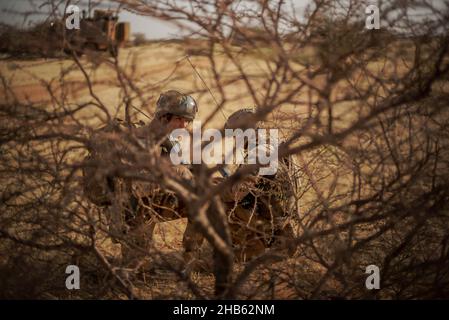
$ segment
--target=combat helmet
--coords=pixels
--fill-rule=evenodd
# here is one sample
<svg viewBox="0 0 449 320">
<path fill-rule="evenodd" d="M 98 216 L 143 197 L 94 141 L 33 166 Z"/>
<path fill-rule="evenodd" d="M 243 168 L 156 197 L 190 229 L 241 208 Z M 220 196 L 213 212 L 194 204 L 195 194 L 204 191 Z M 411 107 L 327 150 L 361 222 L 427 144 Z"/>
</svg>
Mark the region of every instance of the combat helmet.
<svg viewBox="0 0 449 320">
<path fill-rule="evenodd" d="M 156 113 L 156 117 L 161 117 L 167 114 L 171 114 L 183 117 L 191 121 L 194 119 L 198 111 L 198 107 L 196 102 L 190 95 L 186 95 L 179 92 L 175 90 L 169 90 L 161 94 L 157 102 Z"/>
<path fill-rule="evenodd" d="M 259 123 L 255 119 L 255 115 L 256 111 L 255 108 L 244 108 L 235 112 L 229 116 L 225 124 L 224 129 L 240 129 L 244 130 L 249 129 L 258 129 Z"/>
</svg>

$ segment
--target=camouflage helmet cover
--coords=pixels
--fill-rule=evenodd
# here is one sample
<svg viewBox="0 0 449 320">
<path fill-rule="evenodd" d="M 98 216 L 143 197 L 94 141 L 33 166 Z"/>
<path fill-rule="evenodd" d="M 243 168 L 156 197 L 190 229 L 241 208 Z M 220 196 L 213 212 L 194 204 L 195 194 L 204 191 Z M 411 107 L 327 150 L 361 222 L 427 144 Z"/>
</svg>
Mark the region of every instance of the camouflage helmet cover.
<svg viewBox="0 0 449 320">
<path fill-rule="evenodd" d="M 171 114 L 183 117 L 191 121 L 195 118 L 198 108 L 196 102 L 190 95 L 186 95 L 174 90 L 170 90 L 161 94 L 157 102 L 156 112 L 156 116 L 160 117 L 167 114 Z"/>
<path fill-rule="evenodd" d="M 254 129 L 258 129 L 258 122 L 256 122 L 254 116 L 257 111 L 253 108 L 244 108 L 235 112 L 229 116 L 225 124 L 224 129 L 240 129 L 245 130 L 250 128 Z"/>
</svg>

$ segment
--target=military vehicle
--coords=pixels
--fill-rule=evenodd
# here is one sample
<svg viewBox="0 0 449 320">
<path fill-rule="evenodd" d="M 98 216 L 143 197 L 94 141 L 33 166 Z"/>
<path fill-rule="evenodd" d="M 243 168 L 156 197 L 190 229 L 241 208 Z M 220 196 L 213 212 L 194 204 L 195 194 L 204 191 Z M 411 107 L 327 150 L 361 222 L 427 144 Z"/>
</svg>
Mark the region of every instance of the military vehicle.
<svg viewBox="0 0 449 320">
<path fill-rule="evenodd" d="M 16 57 L 35 55 L 47 57 L 52 57 L 56 56 L 63 51 L 68 54 L 76 53 L 79 57 L 87 51 L 108 51 L 112 56 L 117 56 L 119 48 L 124 46 L 128 43 L 130 34 L 130 26 L 128 22 L 118 22 L 118 17 L 115 12 L 103 10 L 95 10 L 92 17 L 88 16 L 84 10 L 82 14 L 80 18 L 79 29 L 68 29 L 66 26 L 66 19 L 70 18 L 68 14 L 61 19 L 39 23 L 28 29 L 19 29 L 12 26 L 3 26 L 0 29 L 0 53 L 10 54 Z"/>
<path fill-rule="evenodd" d="M 128 22 L 118 22 L 118 16 L 111 11 L 99 10 L 95 10 L 93 17 L 87 16 L 84 10 L 83 12 L 83 16 L 80 20 L 80 28 L 78 29 L 65 30 L 65 35 L 66 39 L 58 39 L 63 41 L 63 47 L 65 52 L 70 53 L 74 51 L 79 55 L 83 54 L 86 50 L 97 51 L 108 51 L 112 56 L 117 56 L 119 48 L 124 46 L 129 39 L 130 27 Z M 57 30 L 56 34 L 61 34 Z"/>
</svg>

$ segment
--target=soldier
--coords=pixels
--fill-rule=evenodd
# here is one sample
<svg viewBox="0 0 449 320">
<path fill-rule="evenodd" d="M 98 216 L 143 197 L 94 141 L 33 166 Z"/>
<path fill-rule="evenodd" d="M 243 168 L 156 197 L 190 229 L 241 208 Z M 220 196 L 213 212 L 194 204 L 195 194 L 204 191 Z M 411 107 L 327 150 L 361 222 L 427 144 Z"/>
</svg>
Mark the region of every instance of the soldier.
<svg viewBox="0 0 449 320">
<path fill-rule="evenodd" d="M 143 262 L 142 258 L 146 256 L 151 241 L 155 223 L 161 219 L 171 220 L 186 216 L 185 206 L 172 191 L 163 189 L 156 183 L 134 181 L 127 178 L 117 178 L 112 172 L 102 172 L 102 163 L 111 163 L 118 158 L 118 165 L 128 162 L 129 168 L 133 168 L 133 162 L 129 163 L 130 159 L 124 155 L 132 153 L 135 157 L 137 149 L 133 149 L 131 143 L 119 143 L 129 139 L 129 135 L 136 137 L 139 144 L 147 153 L 155 150 L 161 157 L 159 161 L 160 165 L 173 166 L 168 158 L 172 148 L 177 147 L 177 141 L 170 136 L 170 132 L 175 129 L 184 128 L 194 119 L 198 111 L 197 105 L 194 99 L 177 91 L 171 90 L 161 94 L 158 100 L 155 117 L 149 125 L 140 127 L 132 126 L 130 131 L 123 130 L 124 124 L 114 123 L 108 126 L 92 139 L 94 143 L 88 160 L 95 160 L 101 164 L 96 168 L 88 167 L 84 170 L 85 182 L 85 192 L 93 202 L 105 208 L 109 226 L 109 231 L 113 237 L 121 238 L 127 241 L 121 241 L 123 261 L 126 265 L 135 268 Z M 183 165 L 173 167 L 175 172 L 185 179 L 190 180 L 192 176 L 191 172 Z M 107 136 L 111 133 L 118 133 L 114 140 Z"/>
<path fill-rule="evenodd" d="M 225 190 L 221 196 L 227 210 L 233 245 L 236 258 L 240 261 L 245 262 L 263 253 L 266 248 L 277 246 L 286 248 L 285 253 L 291 255 L 295 252 L 295 246 L 291 241 L 294 237 L 291 220 L 295 207 L 295 177 L 293 161 L 289 158 L 284 158 L 279 160 L 279 167 L 277 173 L 271 176 L 259 176 L 253 174 L 232 186 L 229 190 Z M 225 129 L 258 129 L 258 124 L 254 118 L 255 111 L 251 108 L 238 110 L 230 116 L 225 125 Z M 192 223 L 188 223 L 184 240 L 186 259 L 191 263 L 202 242 L 201 236 L 194 232 L 195 227 Z M 221 172 L 223 176 L 214 178 L 216 183 L 227 178 L 237 171 L 243 165 L 227 165 Z M 245 145 L 245 159 L 248 154 L 248 145 Z"/>
</svg>

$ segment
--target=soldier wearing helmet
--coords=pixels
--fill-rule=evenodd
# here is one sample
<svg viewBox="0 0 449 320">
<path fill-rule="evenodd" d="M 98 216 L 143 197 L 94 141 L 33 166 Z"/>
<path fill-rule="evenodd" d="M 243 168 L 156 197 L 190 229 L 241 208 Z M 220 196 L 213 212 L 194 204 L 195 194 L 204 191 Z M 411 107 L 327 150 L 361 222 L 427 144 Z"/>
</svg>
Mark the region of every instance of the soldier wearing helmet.
<svg viewBox="0 0 449 320">
<path fill-rule="evenodd" d="M 276 174 L 271 176 L 258 176 L 254 173 L 235 184 L 228 190 L 224 190 L 222 197 L 228 216 L 235 256 L 240 261 L 245 262 L 263 253 L 265 249 L 277 246 L 286 248 L 285 253 L 289 255 L 293 254 L 295 250 L 292 240 L 294 236 L 293 228 L 290 219 L 294 210 L 293 206 L 295 189 L 292 185 L 293 163 L 289 157 L 279 160 L 279 168 Z M 261 124 L 256 117 L 256 111 L 251 108 L 244 108 L 237 111 L 230 116 L 225 124 L 225 129 L 258 129 Z M 191 235 L 189 239 L 184 238 L 184 245 L 186 252 L 193 252 L 198 250 L 202 242 L 201 236 L 195 234 L 190 230 L 195 228 L 192 224 L 188 224 L 187 229 Z M 214 179 L 217 183 L 233 175 L 242 165 L 226 165 L 221 172 L 221 176 Z M 245 145 L 244 158 L 249 154 L 248 145 Z"/>
<path fill-rule="evenodd" d="M 110 233 L 118 238 L 126 237 L 127 242 L 121 242 L 124 263 L 128 266 L 136 267 L 141 261 L 150 245 L 155 224 L 159 219 L 170 220 L 185 216 L 185 206 L 173 191 L 164 189 L 159 185 L 155 183 L 136 181 L 129 179 L 115 177 L 111 174 L 98 175 L 97 172 L 84 172 L 86 185 L 90 185 L 90 189 L 85 190 L 87 195 L 92 196 L 93 185 L 104 192 L 97 193 L 102 195 L 101 199 L 91 199 L 95 204 L 106 206 L 106 215 L 108 219 Z M 149 125 L 138 127 L 132 126 L 130 131 L 122 130 L 127 126 L 113 126 L 114 129 L 109 131 L 119 132 L 120 141 L 128 139 L 125 133 L 135 135 L 141 147 L 148 151 L 153 150 L 161 156 L 159 163 L 166 166 L 173 166 L 167 158 L 172 148 L 177 147 L 177 141 L 170 136 L 170 132 L 175 129 L 184 128 L 194 119 L 198 111 L 197 104 L 192 97 L 174 90 L 170 90 L 161 94 L 157 102 L 155 116 Z M 118 143 L 109 141 L 99 150 L 92 150 L 90 157 L 95 154 L 97 159 L 101 158 L 110 162 Z M 171 171 L 188 180 L 192 178 L 191 172 L 183 165 L 173 167 Z M 106 141 L 96 135 L 95 140 Z"/>
<path fill-rule="evenodd" d="M 174 90 L 170 90 L 161 94 L 157 101 L 156 108 L 155 117 L 151 123 L 148 126 L 140 128 L 136 132 L 137 136 L 143 140 L 146 144 L 162 140 L 160 139 L 166 137 L 161 146 L 161 151 L 163 155 L 167 155 L 176 142 L 169 134 L 173 129 L 186 128 L 190 122 L 192 122 L 196 116 L 198 109 L 196 102 L 190 95 L 186 95 Z"/>
</svg>

